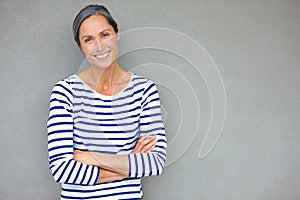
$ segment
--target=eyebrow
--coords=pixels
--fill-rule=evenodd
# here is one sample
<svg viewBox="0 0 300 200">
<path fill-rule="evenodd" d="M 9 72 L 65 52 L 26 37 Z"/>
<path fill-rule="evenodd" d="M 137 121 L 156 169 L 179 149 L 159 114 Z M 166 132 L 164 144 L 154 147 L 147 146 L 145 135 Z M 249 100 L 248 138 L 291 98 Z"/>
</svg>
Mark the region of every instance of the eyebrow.
<svg viewBox="0 0 300 200">
<path fill-rule="evenodd" d="M 107 31 L 113 31 L 110 29 L 106 29 L 104 30 L 99 33 L 100 35 Z M 85 37 L 90 37 L 92 35 L 85 35 L 80 38 L 83 39 Z"/>
</svg>

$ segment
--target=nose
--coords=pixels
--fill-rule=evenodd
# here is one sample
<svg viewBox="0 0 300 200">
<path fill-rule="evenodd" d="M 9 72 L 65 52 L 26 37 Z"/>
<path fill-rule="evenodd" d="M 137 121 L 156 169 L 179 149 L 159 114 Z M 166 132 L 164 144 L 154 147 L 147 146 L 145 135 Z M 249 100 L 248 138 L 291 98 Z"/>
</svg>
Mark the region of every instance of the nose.
<svg viewBox="0 0 300 200">
<path fill-rule="evenodd" d="M 95 43 L 96 47 L 96 50 L 101 52 L 102 51 L 104 50 L 104 45 L 102 40 L 101 39 L 97 39 Z"/>
</svg>

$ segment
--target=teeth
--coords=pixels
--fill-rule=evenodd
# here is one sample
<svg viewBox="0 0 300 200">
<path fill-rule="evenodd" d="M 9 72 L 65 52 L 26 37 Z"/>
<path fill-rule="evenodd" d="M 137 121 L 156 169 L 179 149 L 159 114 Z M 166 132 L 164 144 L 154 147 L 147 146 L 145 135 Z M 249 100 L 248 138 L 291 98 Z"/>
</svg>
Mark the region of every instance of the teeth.
<svg viewBox="0 0 300 200">
<path fill-rule="evenodd" d="M 108 56 L 109 52 L 102 54 L 98 55 L 100 54 L 96 55 L 94 56 L 100 59 L 104 58 Z"/>
</svg>

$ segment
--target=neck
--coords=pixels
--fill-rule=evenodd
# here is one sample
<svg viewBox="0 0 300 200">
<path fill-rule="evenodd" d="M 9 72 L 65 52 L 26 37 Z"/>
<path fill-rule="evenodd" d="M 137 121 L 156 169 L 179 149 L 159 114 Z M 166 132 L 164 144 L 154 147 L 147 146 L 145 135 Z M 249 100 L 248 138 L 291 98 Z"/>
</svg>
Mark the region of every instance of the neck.
<svg viewBox="0 0 300 200">
<path fill-rule="evenodd" d="M 96 88 L 96 90 L 105 91 L 112 89 L 120 82 L 122 77 L 126 71 L 120 67 L 117 61 L 114 61 L 110 66 L 105 69 L 102 69 L 95 66 L 91 66 L 91 70 L 94 81 Z"/>
</svg>

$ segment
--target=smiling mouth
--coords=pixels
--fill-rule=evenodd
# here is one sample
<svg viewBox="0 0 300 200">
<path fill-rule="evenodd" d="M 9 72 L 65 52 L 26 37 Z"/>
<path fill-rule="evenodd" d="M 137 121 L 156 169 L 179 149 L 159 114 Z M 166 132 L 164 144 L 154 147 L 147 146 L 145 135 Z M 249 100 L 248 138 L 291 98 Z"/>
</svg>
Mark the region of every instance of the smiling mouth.
<svg viewBox="0 0 300 200">
<path fill-rule="evenodd" d="M 107 58 L 110 53 L 110 51 L 107 52 L 102 54 L 98 54 L 94 55 L 97 59 L 101 59 L 102 60 L 106 58 Z"/>
</svg>

